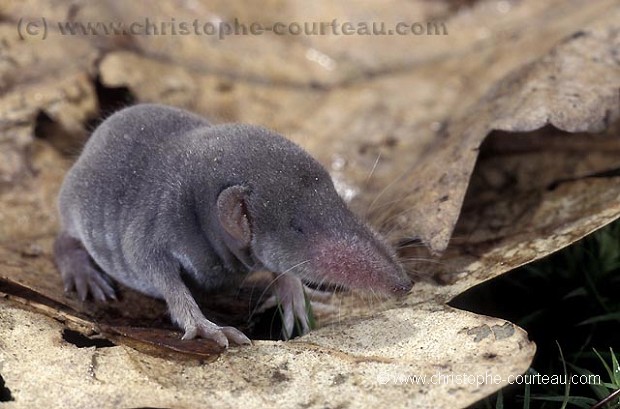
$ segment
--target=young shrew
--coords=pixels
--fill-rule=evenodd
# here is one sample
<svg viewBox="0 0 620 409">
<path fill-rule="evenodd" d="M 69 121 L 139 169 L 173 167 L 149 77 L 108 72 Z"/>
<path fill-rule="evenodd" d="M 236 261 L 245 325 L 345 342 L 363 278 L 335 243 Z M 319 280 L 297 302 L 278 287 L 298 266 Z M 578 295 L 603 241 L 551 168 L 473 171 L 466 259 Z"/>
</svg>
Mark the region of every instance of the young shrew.
<svg viewBox="0 0 620 409">
<path fill-rule="evenodd" d="M 141 104 L 121 110 L 108 118 L 95 130 L 77 161 L 67 174 L 59 195 L 61 230 L 55 243 L 55 258 L 67 291 L 74 289 L 83 301 L 90 295 L 98 302 L 116 298 L 111 279 L 150 296 L 165 299 L 172 319 L 184 332 L 184 339 L 199 337 L 208 338 L 225 347 L 231 342 L 244 345 L 250 340 L 236 328 L 216 325 L 204 316 L 189 290 L 188 283 L 210 292 L 237 284 L 250 272 L 263 268 L 275 272 L 274 293 L 282 308 L 286 335 L 291 336 L 295 320 L 299 320 L 303 333 L 309 330 L 302 280 L 368 290 L 384 294 L 403 294 L 410 290 L 412 283 L 396 260 L 394 253 L 377 234 L 354 215 L 337 194 L 327 171 L 303 149 L 280 135 L 262 127 L 240 124 L 211 125 L 206 119 L 180 109 L 152 104 Z"/>
</svg>

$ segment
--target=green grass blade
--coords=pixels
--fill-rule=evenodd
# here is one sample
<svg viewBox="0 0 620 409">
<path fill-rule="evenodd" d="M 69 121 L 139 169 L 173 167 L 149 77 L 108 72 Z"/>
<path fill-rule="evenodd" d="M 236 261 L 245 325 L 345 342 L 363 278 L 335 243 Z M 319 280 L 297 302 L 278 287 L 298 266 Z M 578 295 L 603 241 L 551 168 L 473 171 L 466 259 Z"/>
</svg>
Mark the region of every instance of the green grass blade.
<svg viewBox="0 0 620 409">
<path fill-rule="evenodd" d="M 495 409 L 504 409 L 503 394 L 502 390 L 500 389 L 498 392 L 496 402 Z"/>
<path fill-rule="evenodd" d="M 595 354 L 597 355 L 603 365 L 609 376 L 610 381 L 613 382 L 615 378 L 612 370 L 607 363 L 599 353 L 594 349 Z"/>
<path fill-rule="evenodd" d="M 562 407 L 570 403 L 572 405 L 576 406 L 580 408 L 588 409 L 598 402 L 591 398 L 578 396 L 572 397 L 567 398 L 566 396 L 537 396 L 532 396 L 532 399 L 538 401 L 559 402 L 563 403 Z"/>
<path fill-rule="evenodd" d="M 525 386 L 524 396 L 523 409 L 530 409 L 531 392 L 529 383 L 526 383 Z"/>
<path fill-rule="evenodd" d="M 605 384 L 588 384 L 593 391 L 599 400 L 601 400 L 605 398 L 609 395 L 610 389 L 607 388 Z M 581 368 L 569 363 L 569 364 L 577 374 L 582 375 L 590 376 L 595 374 L 587 369 Z"/>
<path fill-rule="evenodd" d="M 612 348 L 610 346 L 610 352 L 612 361 L 613 371 L 613 378 L 611 379 L 614 384 L 615 382 L 616 388 L 620 388 L 620 366 L 617 359 L 616 355 L 614 353 Z"/>
<path fill-rule="evenodd" d="M 569 398 L 570 396 L 570 382 L 568 382 L 565 388 L 564 397 L 563 405 L 562 403 L 561 409 L 565 409 L 567 407 Z M 563 353 L 562 349 L 560 345 L 556 339 L 556 343 L 559 350 L 561 361 L 563 366 L 564 374 L 567 378 L 568 373 L 567 372 L 566 362 Z"/>
<path fill-rule="evenodd" d="M 610 321 L 620 321 L 620 312 L 613 312 L 615 313 L 610 313 L 597 316 L 587 319 L 577 324 L 577 325 L 581 326 L 582 325 L 587 325 L 595 323 Z"/>
</svg>

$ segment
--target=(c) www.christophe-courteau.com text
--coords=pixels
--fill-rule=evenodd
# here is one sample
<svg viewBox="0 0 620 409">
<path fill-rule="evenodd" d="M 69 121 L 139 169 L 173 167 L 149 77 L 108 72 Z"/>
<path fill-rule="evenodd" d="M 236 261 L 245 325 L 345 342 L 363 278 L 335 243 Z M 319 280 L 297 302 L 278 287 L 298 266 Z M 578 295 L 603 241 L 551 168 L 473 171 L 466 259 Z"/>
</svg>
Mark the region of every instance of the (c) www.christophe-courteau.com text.
<svg viewBox="0 0 620 409">
<path fill-rule="evenodd" d="M 453 373 L 446 373 L 438 371 L 430 375 L 422 374 L 410 374 L 390 372 L 381 372 L 376 375 L 376 383 L 380 385 L 472 385 L 480 386 L 487 384 L 550 385 L 585 384 L 602 384 L 601 376 L 593 374 L 586 375 L 570 374 L 555 375 L 537 374 L 508 375 L 508 377 L 504 377 L 498 374 L 494 374 L 487 372 L 483 374 Z"/>
<path fill-rule="evenodd" d="M 129 35 L 162 36 L 207 36 L 223 39 L 233 36 L 258 36 L 266 34 L 296 36 L 319 36 L 323 35 L 342 36 L 435 36 L 449 35 L 445 21 L 409 22 L 403 21 L 390 23 L 382 21 L 347 21 L 336 19 L 329 21 L 279 21 L 271 23 L 245 22 L 235 18 L 230 21 L 215 20 L 203 21 L 198 20 L 178 20 L 174 18 L 163 20 L 146 17 L 138 21 L 57 21 L 42 17 L 36 18 L 20 18 L 17 23 L 17 30 L 20 37 L 35 37 L 46 39 L 50 31 L 65 36 L 106 36 Z"/>
</svg>

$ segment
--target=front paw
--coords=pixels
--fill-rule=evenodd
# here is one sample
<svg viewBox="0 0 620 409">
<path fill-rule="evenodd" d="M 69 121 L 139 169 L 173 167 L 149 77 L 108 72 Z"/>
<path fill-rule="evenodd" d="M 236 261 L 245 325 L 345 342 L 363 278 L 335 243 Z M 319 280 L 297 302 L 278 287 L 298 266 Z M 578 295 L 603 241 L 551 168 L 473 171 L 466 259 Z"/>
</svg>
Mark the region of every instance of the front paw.
<svg viewBox="0 0 620 409">
<path fill-rule="evenodd" d="M 282 333 L 284 339 L 290 339 L 295 328 L 295 323 L 299 324 L 299 330 L 302 335 L 309 332 L 311 326 L 310 322 L 311 306 L 307 301 L 306 294 L 304 290 L 304 286 L 300 279 L 290 274 L 281 274 L 276 277 L 274 283 L 274 295 L 265 301 L 258 310 L 263 311 L 274 306 L 278 307 L 281 313 L 283 326 Z"/>
<path fill-rule="evenodd" d="M 225 327 L 219 326 L 205 319 L 196 323 L 186 326 L 182 340 L 190 340 L 198 337 L 212 340 L 222 347 L 227 348 L 230 342 L 240 345 L 252 344 L 251 343 L 250 339 L 237 329 L 233 327 Z"/>
</svg>

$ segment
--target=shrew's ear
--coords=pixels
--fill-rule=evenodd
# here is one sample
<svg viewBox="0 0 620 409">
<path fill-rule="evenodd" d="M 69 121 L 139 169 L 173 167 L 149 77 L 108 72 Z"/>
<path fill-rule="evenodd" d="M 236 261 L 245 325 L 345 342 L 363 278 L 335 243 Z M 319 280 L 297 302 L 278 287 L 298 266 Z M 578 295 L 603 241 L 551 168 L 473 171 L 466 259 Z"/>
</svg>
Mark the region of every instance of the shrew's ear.
<svg viewBox="0 0 620 409">
<path fill-rule="evenodd" d="M 237 185 L 226 188 L 219 194 L 217 201 L 217 214 L 219 222 L 226 232 L 234 239 L 239 242 L 240 247 L 244 247 L 249 246 L 251 239 L 251 233 L 246 204 L 247 188 Z"/>
</svg>

